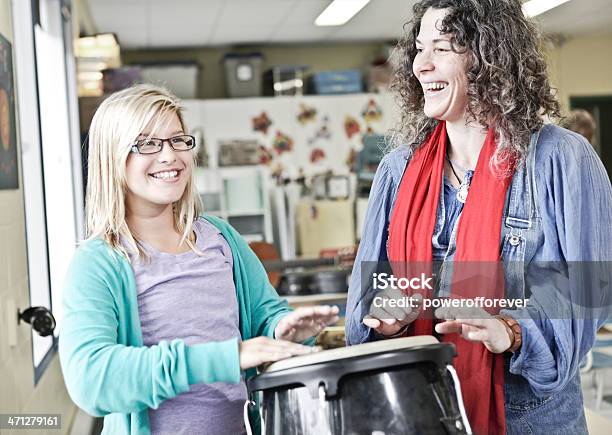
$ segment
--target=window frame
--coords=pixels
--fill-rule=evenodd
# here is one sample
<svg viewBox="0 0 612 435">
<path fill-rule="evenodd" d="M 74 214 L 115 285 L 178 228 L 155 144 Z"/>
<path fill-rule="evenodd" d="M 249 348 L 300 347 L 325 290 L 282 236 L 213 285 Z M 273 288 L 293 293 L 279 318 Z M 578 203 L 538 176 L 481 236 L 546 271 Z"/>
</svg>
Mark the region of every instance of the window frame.
<svg viewBox="0 0 612 435">
<path fill-rule="evenodd" d="M 19 137 L 21 145 L 21 162 L 28 270 L 28 287 L 31 306 L 44 306 L 52 311 L 58 323 L 53 336 L 41 337 L 32 330 L 32 356 L 35 386 L 57 351 L 58 334 L 61 324 L 61 299 L 63 279 L 78 240 L 83 239 L 84 221 L 80 142 L 78 128 L 78 107 L 76 93 L 76 75 L 72 45 L 71 0 L 35 0 L 29 1 L 11 0 L 13 31 L 14 56 Z M 62 56 L 51 57 L 40 48 L 44 43 Z M 59 213 L 51 204 L 63 204 Z M 56 233 L 63 235 L 62 243 L 58 242 Z M 57 142 L 51 130 L 59 133 Z M 64 181 L 64 185 L 58 186 L 57 178 Z M 49 109 L 49 101 L 53 101 L 53 110 Z M 68 222 L 58 224 L 62 219 Z M 56 98 L 63 93 L 64 98 Z M 58 82 L 57 77 L 65 78 Z"/>
</svg>

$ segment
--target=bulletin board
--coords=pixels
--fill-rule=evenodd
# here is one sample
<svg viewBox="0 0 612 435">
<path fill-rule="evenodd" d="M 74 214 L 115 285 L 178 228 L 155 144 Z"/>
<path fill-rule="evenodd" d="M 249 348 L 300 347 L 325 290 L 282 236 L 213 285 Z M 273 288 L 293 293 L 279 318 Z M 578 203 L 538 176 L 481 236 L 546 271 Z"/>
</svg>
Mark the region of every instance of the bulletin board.
<svg viewBox="0 0 612 435">
<path fill-rule="evenodd" d="M 201 131 L 208 150 L 210 160 L 214 163 L 217 159 L 219 143 L 232 140 L 250 140 L 258 144 L 267 157 L 264 162 L 274 172 L 280 171 L 284 177 L 295 178 L 302 174 L 308 177 L 330 171 L 338 175 L 344 175 L 350 172 L 355 154 L 362 149 L 364 135 L 384 135 L 397 126 L 399 111 L 391 94 L 350 94 L 323 96 L 316 95 L 214 100 L 185 100 L 185 120 L 190 130 Z"/>
<path fill-rule="evenodd" d="M 15 110 L 14 87 L 12 61 L 12 47 L 10 42 L 0 33 L 0 190 L 7 189 L 18 189 L 18 175 Z"/>
</svg>

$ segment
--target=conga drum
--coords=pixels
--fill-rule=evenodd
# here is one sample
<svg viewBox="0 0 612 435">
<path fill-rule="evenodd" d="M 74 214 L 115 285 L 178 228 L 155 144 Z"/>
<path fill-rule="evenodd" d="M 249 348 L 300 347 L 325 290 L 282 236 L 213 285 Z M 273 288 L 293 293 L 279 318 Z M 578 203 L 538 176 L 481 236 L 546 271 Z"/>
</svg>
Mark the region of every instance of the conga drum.
<svg viewBox="0 0 612 435">
<path fill-rule="evenodd" d="M 251 404 L 259 402 L 262 435 L 355 435 L 466 434 L 472 433 L 463 406 L 458 378 L 452 366 L 452 360 L 456 353 L 453 344 L 440 343 L 431 335 L 384 340 L 300 356 L 273 363 L 263 372 L 248 381 Z"/>
</svg>

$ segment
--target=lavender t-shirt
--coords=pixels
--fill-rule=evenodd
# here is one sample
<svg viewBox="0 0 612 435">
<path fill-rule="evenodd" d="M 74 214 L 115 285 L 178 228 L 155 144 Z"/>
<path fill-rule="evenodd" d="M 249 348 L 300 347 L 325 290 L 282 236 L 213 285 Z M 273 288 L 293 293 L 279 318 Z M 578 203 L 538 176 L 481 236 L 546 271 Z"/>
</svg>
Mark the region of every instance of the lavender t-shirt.
<svg viewBox="0 0 612 435">
<path fill-rule="evenodd" d="M 238 308 L 232 270 L 233 263 L 230 248 L 218 229 L 207 221 L 200 219 L 194 223 L 197 247 L 204 253 L 202 257 L 191 251 L 180 254 L 172 254 L 161 252 L 146 244 L 142 246 L 150 257 L 149 263 L 139 261 L 136 254 L 131 257 L 137 285 L 139 314 L 141 323 L 144 345 L 149 346 L 164 340 L 182 339 L 189 345 L 240 337 Z M 150 426 L 153 434 L 197 434 L 224 435 L 245 433 L 242 411 L 248 393 L 243 379 L 239 384 L 219 383 L 192 385 L 189 391 L 163 402 L 157 410 L 149 409 Z"/>
</svg>

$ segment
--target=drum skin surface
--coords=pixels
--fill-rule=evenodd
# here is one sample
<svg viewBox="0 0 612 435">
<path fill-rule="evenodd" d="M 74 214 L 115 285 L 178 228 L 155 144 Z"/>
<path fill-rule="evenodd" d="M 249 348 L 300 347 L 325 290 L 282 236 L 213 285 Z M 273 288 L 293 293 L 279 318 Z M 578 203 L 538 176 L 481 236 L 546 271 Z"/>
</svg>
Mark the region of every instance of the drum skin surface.
<svg viewBox="0 0 612 435">
<path fill-rule="evenodd" d="M 373 346 L 374 353 L 369 353 L 365 350 L 351 351 L 347 349 L 347 359 L 339 358 L 337 348 L 330 354 L 331 360 L 327 361 L 325 355 L 318 356 L 319 363 L 303 365 L 304 358 L 295 367 L 285 363 L 283 369 L 261 374 L 249 381 L 250 395 L 261 394 L 262 433 L 269 435 L 360 435 L 459 434 L 466 433 L 461 417 L 457 396 L 453 381 L 446 367 L 455 355 L 454 347 L 449 344 L 421 344 L 381 351 L 381 345 Z"/>
</svg>

